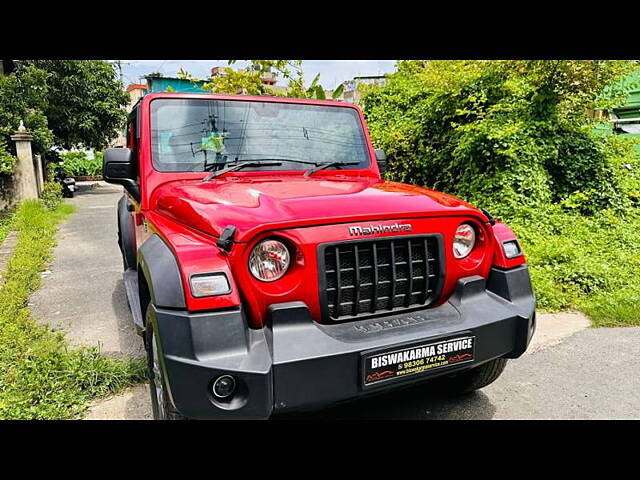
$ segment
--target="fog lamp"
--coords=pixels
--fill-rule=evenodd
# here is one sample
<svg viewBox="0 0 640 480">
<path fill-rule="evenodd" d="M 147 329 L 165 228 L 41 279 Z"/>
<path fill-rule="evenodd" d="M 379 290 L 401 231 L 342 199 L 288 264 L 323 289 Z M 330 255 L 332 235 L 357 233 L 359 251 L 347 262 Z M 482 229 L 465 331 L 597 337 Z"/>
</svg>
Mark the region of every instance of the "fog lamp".
<svg viewBox="0 0 640 480">
<path fill-rule="evenodd" d="M 220 399 L 224 399 L 230 397 L 235 392 L 236 386 L 236 382 L 234 377 L 230 375 L 222 375 L 216 379 L 213 383 L 212 388 L 212 392 L 214 396 Z"/>
<path fill-rule="evenodd" d="M 231 289 L 228 279 L 224 273 L 197 274 L 190 278 L 190 284 L 192 295 L 198 298 L 220 295 L 230 293 Z"/>
</svg>

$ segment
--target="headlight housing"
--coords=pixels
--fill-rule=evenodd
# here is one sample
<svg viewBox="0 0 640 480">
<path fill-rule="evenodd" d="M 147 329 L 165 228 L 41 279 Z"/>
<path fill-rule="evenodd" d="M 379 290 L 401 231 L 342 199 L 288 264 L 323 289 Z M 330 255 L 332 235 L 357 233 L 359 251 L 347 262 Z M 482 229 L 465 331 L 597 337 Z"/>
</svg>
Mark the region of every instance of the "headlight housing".
<svg viewBox="0 0 640 480">
<path fill-rule="evenodd" d="M 453 243 L 453 252 L 455 258 L 460 259 L 467 257 L 470 254 L 474 247 L 476 242 L 476 232 L 473 226 L 467 223 L 462 223 L 456 230 Z"/>
<path fill-rule="evenodd" d="M 277 240 L 270 239 L 260 242 L 252 251 L 249 258 L 249 270 L 256 279 L 266 282 L 271 282 L 280 279 L 286 272 L 290 265 L 290 253 L 286 246 L 281 242 Z"/>
</svg>

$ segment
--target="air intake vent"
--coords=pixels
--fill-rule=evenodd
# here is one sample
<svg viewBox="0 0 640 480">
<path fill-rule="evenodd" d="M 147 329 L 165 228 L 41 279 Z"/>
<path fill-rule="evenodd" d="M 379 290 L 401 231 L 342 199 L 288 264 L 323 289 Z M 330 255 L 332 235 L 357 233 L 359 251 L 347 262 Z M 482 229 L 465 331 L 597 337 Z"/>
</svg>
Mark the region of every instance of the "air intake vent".
<svg viewBox="0 0 640 480">
<path fill-rule="evenodd" d="M 320 284 L 320 300 L 324 319 L 331 321 L 342 321 L 389 312 L 427 306 L 435 300 L 440 291 L 444 270 L 441 260 L 440 235 L 409 236 L 345 242 L 336 244 L 327 244 L 319 246 Z"/>
</svg>

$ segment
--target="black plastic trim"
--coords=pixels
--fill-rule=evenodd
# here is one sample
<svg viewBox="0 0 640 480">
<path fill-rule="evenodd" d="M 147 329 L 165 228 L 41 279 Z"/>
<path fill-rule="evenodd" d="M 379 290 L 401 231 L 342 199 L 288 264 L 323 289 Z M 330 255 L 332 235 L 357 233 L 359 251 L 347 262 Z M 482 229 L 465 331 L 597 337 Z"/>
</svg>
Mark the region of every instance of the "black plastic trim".
<svg viewBox="0 0 640 480">
<path fill-rule="evenodd" d="M 241 308 L 219 312 L 199 313 L 178 312 L 152 307 L 150 318 L 158 335 L 162 352 L 162 362 L 172 403 L 181 414 L 190 418 L 212 419 L 217 418 L 236 418 L 241 419 L 268 418 L 273 410 L 273 395 L 272 362 L 265 335 L 265 329 L 259 330 L 250 329 Z M 223 401 L 214 397 L 211 390 L 213 380 L 222 375 L 233 375 L 238 384 L 237 395 Z"/>
<path fill-rule="evenodd" d="M 185 297 L 179 268 L 173 252 L 157 234 L 152 234 L 138 250 L 138 263 L 147 281 L 151 296 L 152 302 L 156 307 L 175 308 L 181 309 L 186 308 Z"/>
<path fill-rule="evenodd" d="M 347 322 L 320 324 L 314 321 L 306 304 L 302 301 L 270 305 L 267 326 L 262 329 L 250 329 L 241 308 L 217 312 L 193 313 L 152 307 L 150 318 L 159 337 L 170 397 L 181 414 L 191 418 L 268 418 L 274 412 L 314 408 L 430 380 L 439 376 L 471 369 L 497 358 L 517 358 L 526 350 L 535 329 L 535 298 L 531 289 L 527 265 L 508 270 L 492 269 L 489 279 L 474 275 L 460 279 L 449 301 L 436 307 Z M 476 337 L 474 361 L 377 385 L 361 386 L 361 357 L 363 352 L 420 342 L 430 342 L 469 334 Z M 210 390 L 213 380 L 223 374 L 233 375 L 238 381 L 238 396 L 228 402 L 216 401 Z"/>
<path fill-rule="evenodd" d="M 135 247 L 136 243 L 135 238 L 135 230 L 133 220 L 127 206 L 131 204 L 126 194 L 124 194 L 118 202 L 117 213 L 118 211 L 118 225 L 121 243 L 120 246 L 121 251 L 125 260 L 125 269 L 131 268 L 136 269 L 137 265 Z"/>
</svg>

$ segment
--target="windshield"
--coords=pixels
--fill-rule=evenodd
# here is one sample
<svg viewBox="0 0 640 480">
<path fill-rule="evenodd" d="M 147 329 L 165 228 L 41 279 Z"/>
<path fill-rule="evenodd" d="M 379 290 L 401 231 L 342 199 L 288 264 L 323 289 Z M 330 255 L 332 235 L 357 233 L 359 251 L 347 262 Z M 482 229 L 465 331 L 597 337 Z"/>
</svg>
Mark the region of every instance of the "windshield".
<svg viewBox="0 0 640 480">
<path fill-rule="evenodd" d="M 281 165 L 252 166 L 243 170 L 306 170 L 311 165 L 332 162 L 350 162 L 341 169 L 361 169 L 369 167 L 369 154 L 359 116 L 354 109 L 327 106 L 253 101 L 190 99 L 156 99 L 151 102 L 152 158 L 155 169 L 162 172 L 213 171 L 224 168 L 227 163 L 250 161 L 281 161 Z"/>
</svg>

